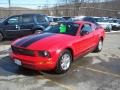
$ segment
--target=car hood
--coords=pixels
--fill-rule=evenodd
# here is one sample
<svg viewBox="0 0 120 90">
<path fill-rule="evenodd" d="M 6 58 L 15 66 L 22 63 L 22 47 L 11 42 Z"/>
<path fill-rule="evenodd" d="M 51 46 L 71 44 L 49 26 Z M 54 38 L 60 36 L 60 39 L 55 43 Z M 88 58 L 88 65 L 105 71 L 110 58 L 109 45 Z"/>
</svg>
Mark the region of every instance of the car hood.
<svg viewBox="0 0 120 90">
<path fill-rule="evenodd" d="M 68 42 L 72 40 L 74 36 L 64 34 L 50 33 L 41 33 L 43 34 L 32 35 L 19 39 L 14 42 L 13 43 L 12 45 L 23 48 L 34 50 L 45 50 L 51 47 L 56 46 L 61 44 L 65 44 L 63 43 Z"/>
</svg>

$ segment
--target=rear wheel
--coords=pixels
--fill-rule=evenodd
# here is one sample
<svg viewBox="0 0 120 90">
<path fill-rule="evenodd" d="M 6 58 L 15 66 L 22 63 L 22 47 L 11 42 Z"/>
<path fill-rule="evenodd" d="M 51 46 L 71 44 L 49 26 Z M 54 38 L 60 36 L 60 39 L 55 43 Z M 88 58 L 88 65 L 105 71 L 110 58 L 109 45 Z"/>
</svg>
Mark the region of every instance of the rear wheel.
<svg viewBox="0 0 120 90">
<path fill-rule="evenodd" d="M 68 50 L 64 50 L 61 54 L 59 58 L 59 60 L 57 64 L 56 71 L 55 69 L 56 73 L 60 74 L 63 73 L 64 73 L 69 70 L 70 66 L 71 66 L 72 58 L 71 52 Z"/>
<path fill-rule="evenodd" d="M 96 48 L 94 51 L 95 52 L 100 52 L 102 50 L 103 46 L 103 41 L 104 40 L 100 39 Z"/>
<path fill-rule="evenodd" d="M 0 31 L 0 41 L 2 41 L 4 37 L 2 33 Z"/>
</svg>

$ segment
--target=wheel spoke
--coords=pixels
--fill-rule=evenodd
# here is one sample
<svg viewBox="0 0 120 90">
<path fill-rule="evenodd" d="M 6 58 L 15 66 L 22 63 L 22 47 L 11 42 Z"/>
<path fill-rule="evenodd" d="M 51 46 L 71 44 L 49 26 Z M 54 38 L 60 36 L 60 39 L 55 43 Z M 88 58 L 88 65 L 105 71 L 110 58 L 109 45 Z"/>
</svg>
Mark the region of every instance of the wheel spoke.
<svg viewBox="0 0 120 90">
<path fill-rule="evenodd" d="M 102 41 L 99 41 L 99 46 L 98 47 L 100 51 L 102 48 Z"/>
<path fill-rule="evenodd" d="M 69 54 L 64 54 L 61 59 L 61 67 L 63 70 L 67 70 L 69 68 L 70 64 L 70 59 L 71 59 Z"/>
</svg>

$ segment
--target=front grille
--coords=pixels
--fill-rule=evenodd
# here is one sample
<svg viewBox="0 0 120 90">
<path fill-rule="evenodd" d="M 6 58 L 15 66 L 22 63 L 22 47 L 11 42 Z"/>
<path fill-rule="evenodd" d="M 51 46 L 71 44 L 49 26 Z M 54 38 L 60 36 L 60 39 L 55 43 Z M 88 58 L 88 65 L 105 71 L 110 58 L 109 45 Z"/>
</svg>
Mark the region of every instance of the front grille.
<svg viewBox="0 0 120 90">
<path fill-rule="evenodd" d="M 35 56 L 33 51 L 31 50 L 24 49 L 12 46 L 11 46 L 13 53 L 20 54 L 21 55 L 34 56 Z"/>
</svg>

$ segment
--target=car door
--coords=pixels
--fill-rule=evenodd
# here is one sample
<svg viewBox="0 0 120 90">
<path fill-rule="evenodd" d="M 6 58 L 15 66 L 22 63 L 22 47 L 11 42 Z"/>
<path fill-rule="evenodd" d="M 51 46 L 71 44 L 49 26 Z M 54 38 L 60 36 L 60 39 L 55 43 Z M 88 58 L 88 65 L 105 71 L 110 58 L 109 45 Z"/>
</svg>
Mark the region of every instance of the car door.
<svg viewBox="0 0 120 90">
<path fill-rule="evenodd" d="M 33 15 L 22 15 L 20 21 L 20 26 L 19 24 L 20 30 L 21 37 L 22 36 L 24 36 L 29 35 L 33 33 L 32 29 L 34 25 L 34 22 Z"/>
<path fill-rule="evenodd" d="M 99 39 L 99 30 L 102 28 L 99 26 L 94 25 L 96 24 L 92 24 L 93 34 L 93 47 L 96 47 L 97 43 L 98 45 Z"/>
<path fill-rule="evenodd" d="M 4 21 L 3 29 L 4 29 L 8 38 L 15 38 L 19 37 L 19 30 L 20 32 L 19 23 L 19 16 L 13 16 L 9 18 Z"/>
<path fill-rule="evenodd" d="M 76 37 L 76 46 L 75 44 L 76 51 L 76 55 L 80 55 L 86 53 L 92 48 L 93 44 L 93 33 L 91 25 L 92 24 L 86 23 L 82 25 L 79 33 L 79 36 Z"/>
<path fill-rule="evenodd" d="M 81 37 L 82 37 L 85 44 L 84 44 L 86 48 L 84 49 L 87 50 L 91 50 L 93 48 L 94 44 L 94 31 L 92 27 L 92 24 L 90 23 L 86 23 L 85 25 L 84 23 L 83 29 L 82 27 L 80 34 L 81 32 Z M 85 31 L 85 35 L 84 33 Z M 83 36 L 82 34 L 83 32 Z M 84 39 L 85 37 L 85 41 Z"/>
</svg>

